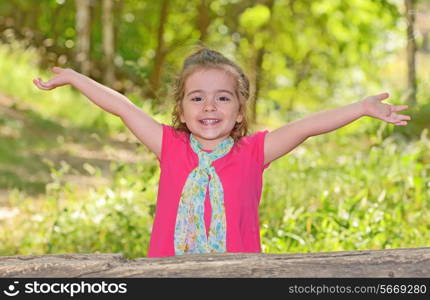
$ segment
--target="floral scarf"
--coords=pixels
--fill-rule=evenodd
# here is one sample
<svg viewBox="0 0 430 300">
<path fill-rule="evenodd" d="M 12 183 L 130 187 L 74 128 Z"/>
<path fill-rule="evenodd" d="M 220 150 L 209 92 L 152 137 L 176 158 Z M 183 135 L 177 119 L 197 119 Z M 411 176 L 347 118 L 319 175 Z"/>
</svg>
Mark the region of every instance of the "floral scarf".
<svg viewBox="0 0 430 300">
<path fill-rule="evenodd" d="M 229 153 L 234 143 L 233 139 L 230 137 L 219 143 L 215 149 L 209 153 L 203 151 L 201 145 L 191 133 L 190 136 L 190 143 L 193 150 L 198 156 L 199 160 L 199 164 L 188 176 L 182 191 L 176 221 L 174 239 L 175 255 L 203 253 L 222 252 L 226 252 L 226 223 L 224 203 L 224 193 L 222 184 L 212 164 L 213 162 Z M 210 202 L 212 209 L 211 223 L 208 236 L 206 234 L 204 219 L 204 204 L 208 183 L 209 187 Z"/>
</svg>

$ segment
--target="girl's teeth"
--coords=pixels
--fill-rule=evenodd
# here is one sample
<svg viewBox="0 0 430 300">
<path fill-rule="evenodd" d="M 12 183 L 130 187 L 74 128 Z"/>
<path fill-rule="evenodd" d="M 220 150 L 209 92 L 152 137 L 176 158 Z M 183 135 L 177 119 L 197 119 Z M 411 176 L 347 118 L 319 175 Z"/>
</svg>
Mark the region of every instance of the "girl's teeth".
<svg viewBox="0 0 430 300">
<path fill-rule="evenodd" d="M 211 124 L 216 123 L 219 121 L 217 120 L 203 120 L 201 121 L 205 124 Z"/>
</svg>

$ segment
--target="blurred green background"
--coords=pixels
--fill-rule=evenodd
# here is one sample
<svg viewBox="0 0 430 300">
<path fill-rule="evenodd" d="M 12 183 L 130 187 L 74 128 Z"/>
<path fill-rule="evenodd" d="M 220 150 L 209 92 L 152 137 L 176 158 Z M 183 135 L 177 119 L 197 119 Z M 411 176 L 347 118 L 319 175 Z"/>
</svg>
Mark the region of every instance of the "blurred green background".
<svg viewBox="0 0 430 300">
<path fill-rule="evenodd" d="M 101 110 L 72 88 L 64 87 L 46 93 L 33 87 L 32 79 L 40 76 L 46 80 L 52 75 L 50 69 L 53 65 L 73 68 L 119 91 L 160 122 L 170 124 L 172 107 L 171 85 L 184 59 L 196 45 L 205 45 L 220 51 L 243 66 L 252 83 L 252 96 L 250 100 L 251 132 L 264 129 L 271 130 L 315 112 L 351 103 L 369 95 L 388 91 L 391 95 L 387 103 L 410 106 L 404 113 L 413 117 L 408 126 L 399 127 L 366 117 L 336 131 L 311 138 L 287 155 L 274 162 L 265 172 L 260 211 L 261 235 L 264 253 L 279 253 L 399 248 L 428 246 L 430 223 L 430 73 L 430 2 L 423 0 L 251 0 L 188 0 L 125 0 L 9 0 L 0 2 L 0 175 L 0 255 L 62 253 L 121 253 L 131 258 L 146 256 L 155 208 L 159 175 L 158 161 L 126 128 L 119 119 Z"/>
</svg>

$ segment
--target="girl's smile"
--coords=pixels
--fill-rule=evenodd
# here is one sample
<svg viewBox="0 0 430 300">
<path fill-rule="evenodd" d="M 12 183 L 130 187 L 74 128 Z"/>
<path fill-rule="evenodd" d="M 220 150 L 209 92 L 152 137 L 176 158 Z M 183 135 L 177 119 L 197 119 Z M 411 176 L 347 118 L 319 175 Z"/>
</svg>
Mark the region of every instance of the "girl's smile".
<svg viewBox="0 0 430 300">
<path fill-rule="evenodd" d="M 229 137 L 236 123 L 241 122 L 243 118 L 239 111 L 240 104 L 235 89 L 235 82 L 232 76 L 225 69 L 201 69 L 197 70 L 188 77 L 185 84 L 185 95 L 182 101 L 183 112 L 181 115 L 181 122 L 185 123 L 191 132 L 202 145 L 204 149 L 211 150 L 215 148 L 218 143 Z"/>
<path fill-rule="evenodd" d="M 205 126 L 215 126 L 222 120 L 216 119 L 202 119 L 204 120 L 200 120 L 200 124 L 201 123 Z"/>
</svg>

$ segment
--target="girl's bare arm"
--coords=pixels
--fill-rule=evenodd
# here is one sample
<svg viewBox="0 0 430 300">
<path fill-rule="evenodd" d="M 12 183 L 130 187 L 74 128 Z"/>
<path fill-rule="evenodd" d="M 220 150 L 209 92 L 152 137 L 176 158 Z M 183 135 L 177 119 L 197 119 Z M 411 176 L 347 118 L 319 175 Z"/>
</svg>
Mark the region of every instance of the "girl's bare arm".
<svg viewBox="0 0 430 300">
<path fill-rule="evenodd" d="M 34 84 L 39 88 L 43 90 L 50 90 L 63 85 L 69 84 L 73 86 L 85 95 L 91 101 L 104 110 L 121 118 L 125 124 L 130 130 L 144 145 L 158 157 L 161 155 L 162 131 L 162 125 L 155 120 L 135 105 L 123 95 L 118 92 L 99 83 L 86 76 L 74 71 L 70 69 L 65 69 L 55 67 L 51 70 L 57 74 L 51 79 L 44 83 L 40 78 L 33 80 Z"/>
<path fill-rule="evenodd" d="M 380 102 L 387 98 L 389 94 L 386 93 L 377 95 L 370 96 L 360 101 L 344 106 L 329 110 L 323 111 L 285 125 L 267 134 L 265 138 L 264 157 L 264 165 L 286 154 L 291 151 L 303 142 L 309 137 L 318 135 L 335 130 L 348 124 L 363 116 L 370 116 L 396 125 L 403 126 L 407 125 L 407 120 L 411 120 L 411 116 L 396 114 L 396 112 L 407 109 L 407 106 L 395 106 L 382 103 Z"/>
</svg>

